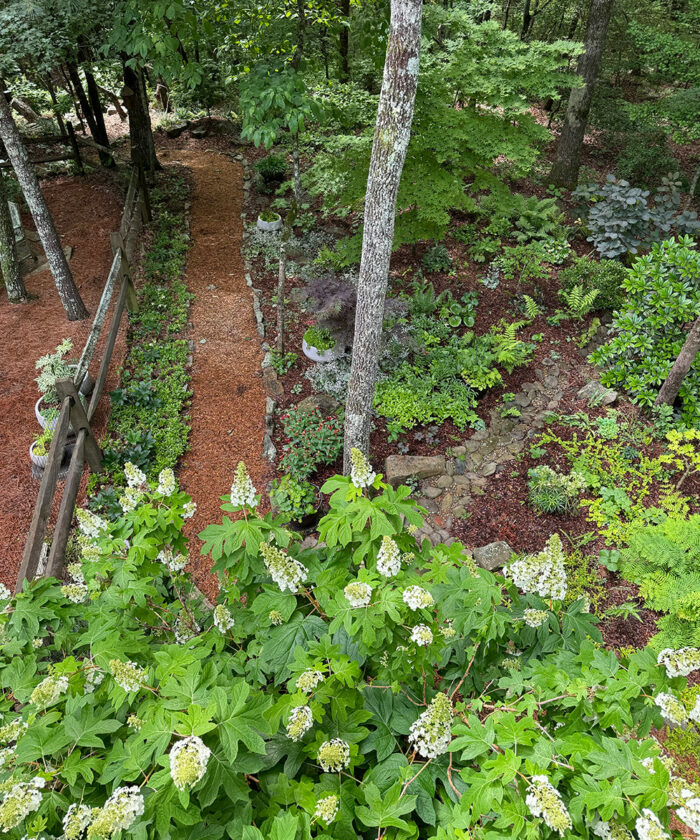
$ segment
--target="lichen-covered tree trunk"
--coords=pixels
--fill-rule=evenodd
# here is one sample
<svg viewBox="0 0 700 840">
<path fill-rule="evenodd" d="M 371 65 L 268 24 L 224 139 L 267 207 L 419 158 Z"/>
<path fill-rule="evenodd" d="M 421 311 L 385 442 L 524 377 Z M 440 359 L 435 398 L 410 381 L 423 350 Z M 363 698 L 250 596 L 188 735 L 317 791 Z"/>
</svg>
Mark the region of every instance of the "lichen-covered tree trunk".
<svg viewBox="0 0 700 840">
<path fill-rule="evenodd" d="M 358 287 L 352 362 L 345 413 L 344 468 L 346 474 L 350 469 L 350 453 L 352 446 L 368 453 L 371 415 L 377 374 L 383 317 L 394 231 L 396 199 L 410 138 L 418 76 L 421 32 L 422 0 L 392 0 L 390 29 L 366 192 L 362 252 Z"/>
<path fill-rule="evenodd" d="M 156 156 L 143 74 L 141 70 L 133 70 L 124 59 L 123 68 L 124 87 L 121 92 L 127 108 L 129 119 L 131 158 L 135 165 L 141 164 L 149 183 L 153 183 L 155 171 L 161 168 Z"/>
<path fill-rule="evenodd" d="M 40 238 L 61 300 L 69 320 L 80 320 L 88 317 L 88 312 L 77 289 L 49 210 L 40 188 L 36 174 L 29 160 L 27 152 L 14 122 L 4 95 L 0 91 L 0 138 L 3 142 L 35 224 Z"/>
<path fill-rule="evenodd" d="M 688 373 L 700 349 L 700 317 L 698 317 L 690 331 L 678 356 L 659 392 L 654 404 L 659 405 L 672 404 L 675 400 L 685 377 Z"/>
<path fill-rule="evenodd" d="M 555 160 L 550 175 L 551 183 L 572 188 L 576 185 L 580 168 L 582 147 L 595 85 L 599 71 L 614 0 L 592 0 L 585 40 L 585 50 L 579 58 L 577 72 L 584 84 L 571 90 L 564 122 L 556 150 Z"/>
<path fill-rule="evenodd" d="M 11 303 L 18 303 L 27 300 L 27 292 L 21 277 L 19 264 L 16 255 L 14 232 L 8 204 L 3 172 L 0 170 L 0 273 L 7 289 L 8 298 Z"/>
</svg>

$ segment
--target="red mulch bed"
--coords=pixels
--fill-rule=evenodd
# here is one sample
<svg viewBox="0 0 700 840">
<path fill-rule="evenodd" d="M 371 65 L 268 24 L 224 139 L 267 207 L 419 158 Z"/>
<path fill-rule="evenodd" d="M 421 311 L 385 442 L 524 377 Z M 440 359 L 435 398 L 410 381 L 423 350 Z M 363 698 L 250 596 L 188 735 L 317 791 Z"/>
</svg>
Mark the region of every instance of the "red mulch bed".
<svg viewBox="0 0 700 840">
<path fill-rule="evenodd" d="M 37 396 L 35 360 L 50 351 L 65 337 L 73 339 L 75 358 L 79 356 L 92 323 L 92 318 L 79 322 L 68 322 L 50 273 L 46 270 L 26 278 L 27 290 L 37 297 L 26 304 L 9 305 L 4 289 L 0 292 L 0 390 L 0 536 L 3 548 L 0 558 L 0 580 L 10 587 L 14 587 L 40 483 L 33 478 L 28 451 L 35 434 L 41 430 L 33 413 Z M 113 259 L 108 235 L 119 227 L 124 195 L 110 172 L 99 170 L 85 177 L 60 176 L 43 181 L 42 187 L 62 241 L 74 249 L 70 264 L 77 285 L 90 314 L 94 313 Z M 124 318 L 106 385 L 107 392 L 117 386 L 119 367 L 124 356 L 126 323 Z M 106 427 L 109 400 L 103 399 L 95 419 L 95 428 L 99 437 Z M 103 336 L 90 369 L 94 378 L 102 356 Z M 53 517 L 58 512 L 59 495 L 52 511 Z M 25 227 L 33 227 L 28 218 L 24 218 Z M 85 476 L 79 502 L 84 498 Z"/>
</svg>

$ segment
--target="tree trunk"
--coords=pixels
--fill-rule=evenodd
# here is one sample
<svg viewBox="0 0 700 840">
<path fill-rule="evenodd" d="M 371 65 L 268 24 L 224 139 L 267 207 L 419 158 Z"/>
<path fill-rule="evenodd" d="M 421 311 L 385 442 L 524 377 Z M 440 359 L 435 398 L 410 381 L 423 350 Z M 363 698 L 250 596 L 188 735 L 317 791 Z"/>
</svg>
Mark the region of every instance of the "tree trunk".
<svg viewBox="0 0 700 840">
<path fill-rule="evenodd" d="M 88 316 L 88 312 L 84 305 L 74 281 L 51 216 L 40 188 L 36 174 L 29 161 L 28 155 L 12 117 L 4 95 L 0 91 L 0 138 L 4 144 L 37 229 L 60 297 L 69 320 L 80 320 Z"/>
<path fill-rule="evenodd" d="M 39 115 L 35 112 L 27 102 L 17 97 L 13 97 L 10 103 L 11 107 L 25 119 L 31 123 L 36 122 L 40 119 Z"/>
<path fill-rule="evenodd" d="M 520 36 L 521 40 L 525 40 L 531 24 L 532 16 L 530 11 L 531 5 L 530 0 L 525 0 L 525 2 L 523 14 L 523 18 Z"/>
<path fill-rule="evenodd" d="M 54 114 L 61 134 L 66 135 L 66 129 L 64 121 L 60 112 L 54 86 L 50 74 L 47 74 L 45 79 L 44 84 L 50 96 L 54 111 Z"/>
<path fill-rule="evenodd" d="M 8 204 L 3 172 L 0 170 L 0 274 L 4 280 L 10 303 L 19 303 L 27 300 L 27 292 L 21 277 L 19 264 L 17 260 L 16 253 L 14 232 Z"/>
<path fill-rule="evenodd" d="M 366 192 L 362 252 L 358 287 L 354 342 L 345 416 L 344 471 L 349 473 L 351 448 L 356 447 L 368 454 L 370 429 L 390 260 L 393 242 L 397 193 L 410 139 L 418 75 L 421 33 L 422 0 L 392 0 L 390 29 Z"/>
<path fill-rule="evenodd" d="M 349 57 L 349 30 L 350 0 L 340 0 L 340 12 L 342 19 L 340 25 L 339 43 L 340 65 L 340 75 L 341 81 L 347 82 L 350 76 Z"/>
<path fill-rule="evenodd" d="M 135 165 L 141 164 L 149 184 L 153 183 L 155 171 L 161 168 L 156 156 L 144 80 L 142 71 L 131 68 L 124 61 L 123 65 L 124 85 L 122 95 L 128 111 L 131 149 L 131 158 Z"/>
<path fill-rule="evenodd" d="M 100 142 L 97 138 L 98 131 L 97 126 L 93 112 L 84 90 L 80 77 L 77 64 L 70 62 L 67 65 L 68 75 L 82 112 L 91 134 L 95 142 Z"/>
<path fill-rule="evenodd" d="M 115 109 L 121 121 L 125 121 L 127 117 L 127 112 L 125 111 L 119 98 L 114 92 L 102 86 L 98 85 L 98 89 L 103 95 L 107 97 L 112 105 Z"/>
<path fill-rule="evenodd" d="M 298 146 L 298 133 L 293 136 L 293 146 L 292 150 L 293 168 L 294 196 L 297 204 L 301 205 L 302 189 L 300 175 L 299 144 Z"/>
<path fill-rule="evenodd" d="M 550 181 L 557 185 L 573 188 L 577 183 L 584 137 L 594 89 L 601 62 L 614 0 L 593 0 L 585 38 L 585 52 L 579 57 L 577 71 L 583 82 L 583 86 L 571 89 L 565 119 L 557 146 L 554 164 L 550 176 Z"/>
<path fill-rule="evenodd" d="M 683 346 L 666 379 L 661 388 L 655 401 L 655 405 L 664 405 L 671 404 L 675 401 L 683 381 L 690 369 L 700 349 L 700 317 L 698 317 L 690 331 Z"/>
<path fill-rule="evenodd" d="M 95 142 L 105 147 L 109 148 L 110 144 L 104 120 L 98 87 L 92 73 L 84 68 L 88 95 L 96 127 L 96 132 L 93 136 Z M 99 153 L 101 164 L 105 167 L 113 167 L 115 162 L 111 155 L 101 150 Z"/>
</svg>

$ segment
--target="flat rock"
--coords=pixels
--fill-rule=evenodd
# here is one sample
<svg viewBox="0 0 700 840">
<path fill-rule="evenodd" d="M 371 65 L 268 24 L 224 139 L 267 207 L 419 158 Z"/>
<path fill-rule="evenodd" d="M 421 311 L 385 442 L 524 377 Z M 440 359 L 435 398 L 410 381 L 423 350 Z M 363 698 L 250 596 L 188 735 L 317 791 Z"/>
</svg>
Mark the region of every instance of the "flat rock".
<svg viewBox="0 0 700 840">
<path fill-rule="evenodd" d="M 590 404 L 600 406 L 611 405 L 617 400 L 618 394 L 615 390 L 607 388 L 596 380 L 591 380 L 578 391 L 577 398 L 585 400 Z"/>
<path fill-rule="evenodd" d="M 276 399 L 281 398 L 284 394 L 284 389 L 277 377 L 276 373 L 272 367 L 267 367 L 262 370 L 262 375 L 263 383 L 267 396 Z"/>
<path fill-rule="evenodd" d="M 167 128 L 165 132 L 167 137 L 172 138 L 177 138 L 187 129 L 189 125 L 188 120 L 183 122 L 177 123 Z"/>
<path fill-rule="evenodd" d="M 477 565 L 489 571 L 494 571 L 503 567 L 508 563 L 513 553 L 511 547 L 504 541 L 496 541 L 482 547 L 476 548 L 473 552 L 473 558 Z"/>
<path fill-rule="evenodd" d="M 385 469 L 385 477 L 392 486 L 396 486 L 410 477 L 426 478 L 445 473 L 446 463 L 444 456 L 391 455 L 386 458 Z"/>
<path fill-rule="evenodd" d="M 425 486 L 422 490 L 423 495 L 429 499 L 433 499 L 438 497 L 442 493 L 442 489 L 437 487 L 429 486 Z"/>
<path fill-rule="evenodd" d="M 209 129 L 205 126 L 199 126 L 191 130 L 191 136 L 197 139 L 201 139 L 205 137 L 209 134 Z"/>
<path fill-rule="evenodd" d="M 523 393 L 516 394 L 514 401 L 517 405 L 521 407 L 525 407 L 529 406 L 532 401 L 532 398 L 529 394 Z"/>
<path fill-rule="evenodd" d="M 321 393 L 311 395 L 300 402 L 297 407 L 297 411 L 304 413 L 311 413 L 317 410 L 324 416 L 329 416 L 336 412 L 338 408 L 338 402 L 329 395 Z"/>
<path fill-rule="evenodd" d="M 494 474 L 498 465 L 494 462 L 489 462 L 482 467 L 481 471 L 481 475 L 486 477 Z"/>
<path fill-rule="evenodd" d="M 450 487 L 454 484 L 454 480 L 452 476 L 446 475 L 442 475 L 437 479 L 436 484 L 437 487 L 444 488 Z"/>
</svg>

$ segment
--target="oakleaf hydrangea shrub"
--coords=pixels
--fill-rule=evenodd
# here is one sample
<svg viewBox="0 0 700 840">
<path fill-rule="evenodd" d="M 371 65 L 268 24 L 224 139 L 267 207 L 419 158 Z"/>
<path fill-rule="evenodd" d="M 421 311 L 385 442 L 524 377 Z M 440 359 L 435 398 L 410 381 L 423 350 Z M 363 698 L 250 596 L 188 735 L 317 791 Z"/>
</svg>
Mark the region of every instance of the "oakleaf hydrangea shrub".
<svg viewBox="0 0 700 840">
<path fill-rule="evenodd" d="M 626 294 L 626 304 L 615 312 L 612 326 L 613 338 L 591 354 L 590 360 L 604 368 L 600 378 L 604 385 L 624 387 L 634 402 L 650 408 L 656 397 L 687 337 L 686 327 L 697 319 L 700 308 L 700 256 L 691 237 L 682 237 L 653 245 L 650 254 L 637 258 L 622 284 Z M 690 428 L 700 426 L 700 363 L 696 360 L 682 383 L 679 393 L 680 410 L 684 423 Z"/>
<path fill-rule="evenodd" d="M 554 536 L 538 554 L 512 562 L 507 578 L 477 568 L 461 545 L 418 544 L 413 533 L 423 520 L 406 487 L 391 488 L 356 451 L 352 477 L 334 477 L 324 484 L 330 509 L 319 525 L 319 544 L 309 549 L 272 514 L 260 515 L 257 492 L 244 466 L 237 468 L 220 523 L 208 526 L 200 535 L 220 585 L 215 605 L 207 604 L 193 585 L 187 566 L 167 560 L 190 557 L 182 526 L 193 504 L 168 474 L 149 484 L 131 467 L 126 471 L 141 496 L 112 521 L 80 512 L 82 560 L 70 572 L 86 589 L 79 604 L 62 592 L 62 581 L 39 577 L 15 597 L 1 590 L 0 827 L 10 837 L 160 840 L 200 838 L 475 838 L 669 836 L 670 808 L 691 827 L 698 825 L 700 790 L 669 772 L 650 733 L 671 713 L 693 727 L 700 716 L 675 708 L 689 674 L 700 667 L 700 649 L 620 654 L 600 648 L 600 635 L 581 600 L 562 606 L 567 587 L 560 540 Z"/>
</svg>

